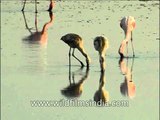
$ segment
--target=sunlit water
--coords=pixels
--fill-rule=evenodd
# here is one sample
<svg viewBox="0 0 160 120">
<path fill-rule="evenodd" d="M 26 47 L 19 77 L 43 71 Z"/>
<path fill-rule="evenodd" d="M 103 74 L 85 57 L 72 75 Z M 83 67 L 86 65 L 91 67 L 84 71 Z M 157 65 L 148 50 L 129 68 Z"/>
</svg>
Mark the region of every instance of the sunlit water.
<svg viewBox="0 0 160 120">
<path fill-rule="evenodd" d="M 34 3 L 27 3 L 25 13 L 25 19 L 21 11 L 22 3 L 14 1 L 3 1 L 1 4 L 1 60 L 1 95 L 2 99 L 1 103 L 2 107 L 2 119 L 5 120 L 37 120 L 41 119 L 66 120 L 87 120 L 91 119 L 96 120 L 112 119 L 113 120 L 157 120 L 158 118 L 159 96 L 158 94 L 159 82 L 159 21 L 158 2 L 119 1 L 114 2 L 114 1 L 107 2 L 103 1 L 99 2 L 92 1 L 56 2 L 56 5 L 53 11 L 53 19 L 52 24 L 48 29 L 48 40 L 41 42 L 30 42 L 23 40 L 32 34 L 28 30 L 35 32 L 35 22 Z M 32 100 L 57 100 L 68 99 L 65 94 L 61 94 L 61 91 L 69 85 L 69 77 L 73 81 L 73 76 L 76 83 L 77 83 L 81 80 L 83 81 L 80 88 L 82 92 L 80 96 L 76 99 L 81 100 L 94 100 L 95 93 L 99 88 L 100 76 L 105 78 L 104 90 L 108 92 L 109 101 L 118 100 L 129 100 L 129 107 L 31 107 L 30 102 Z M 118 49 L 121 41 L 124 37 L 123 31 L 119 26 L 119 22 L 122 17 L 127 15 L 131 15 L 135 17 L 136 21 L 136 28 L 133 32 L 133 39 L 136 57 L 132 66 L 132 58 L 128 58 L 128 67 L 127 64 L 127 60 L 125 59 L 124 67 L 132 68 L 132 81 L 135 87 L 135 94 L 132 99 L 128 96 L 122 95 L 120 89 L 121 84 L 125 82 L 125 75 L 123 75 L 119 64 L 119 60 Z M 92 61 L 89 72 L 85 68 L 81 70 L 78 62 L 72 57 L 72 64 L 70 73 L 69 74 L 68 55 L 69 47 L 60 40 L 61 36 L 71 32 L 81 35 L 84 40 L 84 46 Z M 93 43 L 93 38 L 99 35 L 105 35 L 109 40 L 110 46 L 107 51 L 106 60 L 106 70 L 104 76 L 101 76 L 99 66 L 98 53 L 94 50 Z M 42 1 L 38 4 L 37 25 L 39 31 L 42 31 L 44 24 L 50 21 L 49 13 L 46 10 L 49 2 Z M 75 53 L 79 58 L 85 62 L 83 57 L 77 50 Z M 129 56 L 132 56 L 131 46 L 129 46 Z M 26 29 L 25 20 L 26 19 L 27 24 L 30 29 Z"/>
</svg>

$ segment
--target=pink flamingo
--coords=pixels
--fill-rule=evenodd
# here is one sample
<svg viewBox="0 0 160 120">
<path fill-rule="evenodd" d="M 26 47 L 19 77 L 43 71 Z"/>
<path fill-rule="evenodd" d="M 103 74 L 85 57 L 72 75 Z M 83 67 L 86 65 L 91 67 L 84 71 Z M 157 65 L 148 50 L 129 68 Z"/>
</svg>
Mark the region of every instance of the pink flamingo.
<svg viewBox="0 0 160 120">
<path fill-rule="evenodd" d="M 50 0 L 50 2 L 48 10 L 49 11 L 51 12 L 53 7 L 54 7 L 55 3 L 54 4 L 53 0 Z M 35 0 L 35 13 L 39 12 L 37 10 L 37 0 Z M 26 3 L 27 0 L 24 0 L 24 3 L 21 11 L 24 11 Z"/>
<path fill-rule="evenodd" d="M 120 23 L 120 27 L 124 30 L 125 35 L 125 39 L 122 41 L 118 52 L 119 52 L 120 55 L 123 59 L 124 56 L 124 52 L 127 44 L 127 55 L 128 53 L 128 42 L 130 39 L 132 44 L 133 58 L 135 56 L 134 49 L 133 45 L 132 32 L 135 28 L 136 25 L 134 17 L 130 16 L 126 17 L 123 17 Z"/>
</svg>

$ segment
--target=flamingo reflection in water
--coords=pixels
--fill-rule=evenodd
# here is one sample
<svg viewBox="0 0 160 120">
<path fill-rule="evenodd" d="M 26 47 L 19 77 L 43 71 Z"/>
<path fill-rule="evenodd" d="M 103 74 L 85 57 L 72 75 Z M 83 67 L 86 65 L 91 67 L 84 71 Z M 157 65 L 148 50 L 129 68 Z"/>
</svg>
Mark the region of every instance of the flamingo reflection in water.
<svg viewBox="0 0 160 120">
<path fill-rule="evenodd" d="M 94 95 L 94 100 L 98 105 L 102 105 L 108 102 L 109 100 L 109 92 L 105 89 L 105 85 L 106 81 L 105 76 L 106 63 L 105 60 L 106 50 L 107 50 L 109 46 L 108 39 L 106 37 L 102 36 L 97 36 L 94 40 L 94 42 L 93 42 L 95 50 L 99 52 L 99 60 L 101 71 L 99 83 L 99 87 L 95 94 Z"/>
<path fill-rule="evenodd" d="M 71 65 L 69 65 L 69 85 L 65 88 L 62 90 L 61 91 L 62 95 L 63 95 L 69 98 L 73 98 L 80 97 L 82 93 L 83 89 L 83 85 L 85 81 L 88 77 L 89 73 L 89 68 L 86 68 L 86 69 L 85 73 L 80 73 L 82 72 L 84 67 L 81 67 L 79 70 L 72 73 L 71 72 Z M 75 79 L 75 76 L 77 73 L 81 75 L 82 74 L 83 74 L 79 81 L 76 83 L 74 77 Z"/>
<path fill-rule="evenodd" d="M 38 24 L 37 17 L 37 13 L 35 13 L 35 32 L 32 32 L 32 28 L 29 28 L 27 22 L 27 18 L 26 20 L 25 14 L 26 13 L 22 12 L 23 14 L 25 25 L 27 30 L 29 31 L 30 35 L 22 39 L 25 41 L 27 41 L 27 42 L 32 44 L 37 43 L 43 46 L 46 46 L 47 45 L 48 37 L 48 28 L 51 27 L 54 20 L 54 17 L 52 12 L 49 12 L 49 16 L 50 20 L 46 23 L 44 25 L 42 30 L 40 32 L 38 29 L 37 22 Z"/>
<path fill-rule="evenodd" d="M 55 2 L 52 0 L 50 0 L 50 2 L 48 10 L 50 13 L 55 5 Z M 35 13 L 37 13 L 38 12 L 37 7 L 37 2 L 38 4 L 37 0 L 33 1 L 35 2 Z M 24 11 L 26 3 L 27 0 L 24 0 L 23 6 L 21 11 Z"/>
<path fill-rule="evenodd" d="M 125 82 L 121 83 L 120 87 L 120 91 L 122 95 L 127 96 L 132 99 L 133 98 L 135 97 L 136 87 L 132 79 L 133 66 L 134 62 L 134 58 L 132 58 L 132 61 L 131 70 L 128 66 L 128 57 L 127 60 L 127 65 L 126 62 L 124 60 L 126 59 L 122 58 L 119 60 L 119 63 L 120 69 L 122 73 L 124 76 L 124 81 Z"/>
<path fill-rule="evenodd" d="M 102 73 L 101 71 L 99 83 L 99 87 L 95 94 L 94 95 L 94 100 L 98 105 L 102 105 L 108 102 L 109 100 L 109 93 L 105 88 L 106 81 L 105 76 L 105 72 L 103 71 Z"/>
</svg>

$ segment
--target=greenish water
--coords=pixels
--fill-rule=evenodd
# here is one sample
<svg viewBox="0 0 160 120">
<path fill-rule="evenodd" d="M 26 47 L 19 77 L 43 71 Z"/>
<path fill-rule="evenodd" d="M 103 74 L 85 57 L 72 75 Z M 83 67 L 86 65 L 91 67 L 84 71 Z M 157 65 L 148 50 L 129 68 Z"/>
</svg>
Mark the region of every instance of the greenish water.
<svg viewBox="0 0 160 120">
<path fill-rule="evenodd" d="M 1 86 L 1 100 L 2 120 L 21 120 L 19 119 L 28 120 L 50 119 L 57 120 L 90 120 L 102 120 L 107 119 L 120 120 L 158 120 L 159 116 L 159 50 L 159 10 L 158 1 L 150 2 L 128 1 L 113 1 L 107 2 L 103 1 L 99 2 L 92 1 L 56 2 L 56 5 L 53 11 L 53 24 L 48 29 L 48 41 L 44 43 L 32 43 L 22 40 L 31 34 L 26 27 L 23 14 L 20 10 L 22 6 L 21 2 L 11 1 L 7 2 L 5 1 L 1 3 Z M 99 87 L 100 73 L 98 54 L 94 49 L 93 44 L 94 37 L 101 35 L 105 35 L 109 40 L 110 46 L 107 51 L 106 60 L 106 67 L 105 76 L 106 81 L 105 86 L 105 90 L 109 92 L 109 101 L 118 100 L 129 100 L 129 107 L 31 107 L 30 102 L 32 100 L 59 100 L 63 99 L 67 100 L 68 98 L 61 94 L 61 91 L 69 85 L 69 76 L 68 55 L 69 47 L 60 40 L 61 36 L 71 32 L 81 35 L 84 40 L 84 46 L 92 60 L 90 69 L 86 75 L 86 67 L 82 71 L 76 72 L 80 67 L 78 62 L 72 58 L 71 74 L 75 76 L 75 82 L 77 82 L 87 75 L 83 83 L 82 95 L 77 100 L 93 100 L 95 94 Z M 121 72 L 119 65 L 119 56 L 117 52 L 121 41 L 124 37 L 122 29 L 119 26 L 119 20 L 124 16 L 128 16 L 129 15 L 135 16 L 136 22 L 136 28 L 133 32 L 133 40 L 135 47 L 136 58 L 134 60 L 132 75 L 132 80 L 135 85 L 135 97 L 131 99 L 128 97 L 121 94 L 120 89 L 121 83 L 123 83 L 125 79 Z M 46 10 L 48 6 L 48 1 L 41 1 L 38 5 L 37 23 L 39 31 L 41 31 L 45 23 L 51 20 L 48 13 Z M 26 6 L 25 15 L 26 21 L 31 31 L 35 31 L 35 21 L 34 4 L 28 3 Z M 74 53 L 85 62 L 83 56 L 77 51 Z M 132 62 L 131 57 L 128 61 L 128 67 L 131 68 Z M 131 46 L 129 46 L 129 55 L 132 56 Z"/>
</svg>

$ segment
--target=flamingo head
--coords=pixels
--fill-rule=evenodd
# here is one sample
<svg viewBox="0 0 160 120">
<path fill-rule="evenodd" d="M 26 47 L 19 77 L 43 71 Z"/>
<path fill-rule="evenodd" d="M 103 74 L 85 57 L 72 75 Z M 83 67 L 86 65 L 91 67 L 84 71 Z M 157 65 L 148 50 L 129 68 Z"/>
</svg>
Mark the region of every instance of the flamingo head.
<svg viewBox="0 0 160 120">
<path fill-rule="evenodd" d="M 94 47 L 97 51 L 101 51 L 102 53 L 103 50 L 108 48 L 109 47 L 108 40 L 106 37 L 102 36 L 99 36 L 95 38 L 94 41 Z"/>
<path fill-rule="evenodd" d="M 127 31 L 133 31 L 135 29 L 136 25 L 134 17 L 130 16 L 126 17 L 123 17 L 120 22 L 120 26 L 124 31 L 126 35 Z"/>
</svg>

